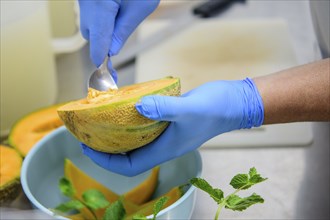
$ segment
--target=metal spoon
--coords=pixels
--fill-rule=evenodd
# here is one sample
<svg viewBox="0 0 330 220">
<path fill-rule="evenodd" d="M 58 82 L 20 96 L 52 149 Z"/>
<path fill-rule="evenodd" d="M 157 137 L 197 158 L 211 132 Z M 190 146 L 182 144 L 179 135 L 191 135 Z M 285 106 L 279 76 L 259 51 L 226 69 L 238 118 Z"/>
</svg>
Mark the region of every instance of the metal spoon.
<svg viewBox="0 0 330 220">
<path fill-rule="evenodd" d="M 88 84 L 88 88 L 92 88 L 101 91 L 106 91 L 110 89 L 118 89 L 118 88 L 113 78 L 112 77 L 110 72 L 107 66 L 108 61 L 109 57 L 107 55 L 104 61 L 92 74 L 89 79 Z"/>
</svg>

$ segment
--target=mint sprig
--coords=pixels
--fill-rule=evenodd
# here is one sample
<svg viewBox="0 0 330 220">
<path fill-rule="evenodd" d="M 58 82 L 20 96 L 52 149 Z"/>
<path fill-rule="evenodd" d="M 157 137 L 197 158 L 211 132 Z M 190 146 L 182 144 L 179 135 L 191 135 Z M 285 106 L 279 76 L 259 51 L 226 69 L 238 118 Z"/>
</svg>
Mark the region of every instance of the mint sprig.
<svg viewBox="0 0 330 220">
<path fill-rule="evenodd" d="M 268 178 L 263 178 L 258 174 L 256 169 L 254 167 L 250 169 L 248 174 L 238 174 L 231 179 L 230 185 L 233 186 L 234 189 L 247 189 L 256 184 L 262 182 L 266 180 Z"/>
<path fill-rule="evenodd" d="M 153 220 L 156 220 L 156 217 L 160 211 L 161 211 L 163 207 L 169 199 L 168 197 L 160 197 L 162 198 L 158 199 L 154 205 L 153 212 Z"/>
<path fill-rule="evenodd" d="M 230 209 L 234 211 L 242 211 L 246 209 L 252 205 L 259 203 L 263 203 L 264 201 L 264 199 L 260 196 L 254 193 L 252 195 L 244 198 L 242 198 L 236 195 L 233 195 L 229 196 L 226 202 L 225 208 Z"/>
<path fill-rule="evenodd" d="M 222 190 L 220 189 L 214 188 L 205 180 L 201 178 L 194 178 L 190 180 L 190 183 L 200 189 L 204 191 L 210 195 L 215 201 L 216 202 L 219 204 L 221 203 L 224 197 L 224 194 Z"/>
<path fill-rule="evenodd" d="M 86 191 L 82 194 L 82 198 L 79 198 L 75 196 L 76 191 L 71 181 L 64 177 L 62 177 L 59 181 L 59 188 L 62 194 L 70 198 L 70 200 L 60 204 L 56 207 L 54 208 L 55 212 L 62 213 L 67 213 L 71 211 L 76 211 L 80 212 L 81 209 L 86 208 L 90 211 L 94 218 L 94 219 L 98 219 L 97 218 L 95 211 L 101 208 L 105 208 L 111 204 L 106 200 L 106 199 L 104 195 L 99 191 L 95 189 L 91 189 Z"/>
<path fill-rule="evenodd" d="M 70 200 L 60 204 L 53 210 L 54 212 L 62 215 L 71 211 L 75 211 L 80 212 L 81 209 L 86 208 L 90 211 L 94 218 L 96 220 L 97 218 L 95 211 L 99 209 L 106 208 L 105 212 L 103 216 L 103 220 L 110 220 L 114 219 L 118 220 L 122 220 L 125 218 L 126 212 L 121 198 L 111 204 L 107 200 L 103 194 L 103 193 L 98 190 L 94 189 L 90 189 L 83 192 L 82 198 L 77 198 L 75 195 L 76 191 L 72 183 L 67 178 L 63 177 L 59 180 L 59 188 L 62 194 L 66 196 L 72 200 Z M 161 197 L 155 202 L 153 209 L 153 216 L 152 220 L 156 220 L 156 217 L 166 203 L 170 199 L 167 197 Z M 147 218 L 145 215 L 137 215 L 133 216 L 133 219 L 138 220 L 146 220 Z"/>
<path fill-rule="evenodd" d="M 63 195 L 67 196 L 68 197 L 73 197 L 75 193 L 75 190 L 72 184 L 67 178 L 63 177 L 59 180 L 59 188 Z"/>
<path fill-rule="evenodd" d="M 242 211 L 255 204 L 264 202 L 264 199 L 260 196 L 254 193 L 248 197 L 242 198 L 236 195 L 239 191 L 248 189 L 252 186 L 268 179 L 260 176 L 257 171 L 254 167 L 250 169 L 248 174 L 238 174 L 234 176 L 230 182 L 230 185 L 236 190 L 232 193 L 225 197 L 223 191 L 217 188 L 213 188 L 207 181 L 201 178 L 194 178 L 190 180 L 190 183 L 196 187 L 204 191 L 210 195 L 215 201 L 218 205 L 218 209 L 214 219 L 217 220 L 223 207 L 230 209 L 234 211 Z"/>
<path fill-rule="evenodd" d="M 72 200 L 62 203 L 55 208 L 55 210 L 59 211 L 63 213 L 65 213 L 71 211 L 78 211 L 83 208 L 85 207 L 83 203 L 82 203 L 78 200 Z"/>
<path fill-rule="evenodd" d="M 221 189 L 212 187 L 207 181 L 201 178 L 192 178 L 189 182 L 196 187 L 208 193 L 213 200 L 219 205 L 214 219 L 218 220 L 222 208 L 229 209 L 235 211 L 242 211 L 257 203 L 263 203 L 264 199 L 260 196 L 254 193 L 247 197 L 241 197 L 236 194 L 242 190 L 246 190 L 254 185 L 267 180 L 267 178 L 263 178 L 253 166 L 247 174 L 237 174 L 231 179 L 230 184 L 235 190 L 234 192 L 225 197 L 224 198 L 224 193 Z M 82 198 L 77 198 L 75 195 L 76 191 L 70 181 L 64 177 L 59 180 L 59 187 L 62 194 L 72 199 L 57 206 L 54 211 L 61 214 L 70 212 L 71 211 L 79 211 L 86 207 L 92 214 L 95 220 L 97 217 L 95 211 L 102 208 L 106 208 L 103 220 L 117 219 L 122 220 L 126 217 L 126 212 L 121 198 L 111 204 L 107 200 L 100 190 L 92 189 L 87 190 L 82 194 Z M 155 202 L 153 209 L 153 216 L 152 220 L 156 220 L 156 217 L 169 199 L 168 197 L 162 197 Z M 133 220 L 147 220 L 148 218 L 142 214 L 133 215 Z M 188 185 L 186 184 L 182 186 Z"/>
</svg>

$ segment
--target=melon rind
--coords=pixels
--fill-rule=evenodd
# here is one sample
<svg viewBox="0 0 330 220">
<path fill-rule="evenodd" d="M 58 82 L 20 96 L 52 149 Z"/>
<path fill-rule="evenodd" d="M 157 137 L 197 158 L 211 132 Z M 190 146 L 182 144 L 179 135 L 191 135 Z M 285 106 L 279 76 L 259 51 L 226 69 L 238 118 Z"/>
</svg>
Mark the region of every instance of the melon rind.
<svg viewBox="0 0 330 220">
<path fill-rule="evenodd" d="M 16 199 L 19 195 L 21 191 L 21 185 L 19 177 L 17 177 L 9 182 L 3 186 L 0 187 L 0 204 L 7 204 L 11 202 Z"/>
<path fill-rule="evenodd" d="M 17 198 L 21 190 L 20 178 L 20 174 L 22 163 L 22 158 L 20 154 L 13 148 L 2 145 L 0 145 L 0 158 L 1 162 L 0 171 L 0 205 L 5 204 L 12 202 L 16 198 Z"/>
<path fill-rule="evenodd" d="M 164 80 L 169 81 L 168 85 L 149 91 L 137 95 L 130 98 L 109 103 L 95 105 L 95 106 L 81 108 L 67 107 L 70 106 L 74 106 L 74 102 L 68 104 L 58 109 L 58 113 L 68 130 L 80 141 L 92 148 L 98 151 L 110 153 L 123 153 L 143 146 L 151 142 L 165 130 L 169 123 L 164 121 L 154 121 L 140 115 L 135 108 L 135 105 L 143 96 L 156 94 L 170 96 L 180 96 L 180 79 L 171 77 L 158 80 L 150 81 L 151 85 Z M 140 84 L 134 84 L 134 87 L 138 87 Z M 142 84 L 145 86 L 148 84 L 144 83 Z M 79 100 L 75 102 L 82 102 Z"/>
</svg>

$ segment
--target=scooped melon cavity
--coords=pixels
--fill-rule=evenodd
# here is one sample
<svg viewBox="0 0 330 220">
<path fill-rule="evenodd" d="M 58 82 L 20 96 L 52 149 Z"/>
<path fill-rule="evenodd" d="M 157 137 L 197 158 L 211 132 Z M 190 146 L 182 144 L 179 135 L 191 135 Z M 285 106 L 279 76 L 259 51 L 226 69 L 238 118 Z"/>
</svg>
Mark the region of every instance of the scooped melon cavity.
<svg viewBox="0 0 330 220">
<path fill-rule="evenodd" d="M 120 94 L 120 92 L 116 90 L 109 89 L 108 91 L 99 91 L 92 88 L 89 88 L 88 90 L 88 94 L 86 98 L 87 104 L 97 104 L 106 102 L 113 99 L 116 95 L 116 94 Z"/>
<path fill-rule="evenodd" d="M 71 102 L 59 108 L 58 113 L 68 130 L 79 140 L 94 149 L 100 151 L 112 153 L 117 153 L 126 152 L 148 144 L 161 134 L 168 125 L 168 122 L 160 121 L 154 121 L 146 118 L 139 114 L 135 108 L 135 104 L 144 96 L 149 95 L 153 95 L 180 96 L 180 78 L 168 77 L 162 79 L 136 84 L 125 86 L 116 90 L 100 91 L 93 89 L 89 89 L 87 98 Z"/>
</svg>

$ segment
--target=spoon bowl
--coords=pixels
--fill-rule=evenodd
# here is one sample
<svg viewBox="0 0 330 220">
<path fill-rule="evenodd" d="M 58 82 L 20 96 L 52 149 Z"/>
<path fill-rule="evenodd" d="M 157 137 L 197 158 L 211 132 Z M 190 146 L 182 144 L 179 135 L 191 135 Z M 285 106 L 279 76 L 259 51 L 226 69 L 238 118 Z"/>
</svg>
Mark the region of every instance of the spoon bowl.
<svg viewBox="0 0 330 220">
<path fill-rule="evenodd" d="M 88 88 L 92 88 L 101 91 L 106 91 L 110 89 L 118 89 L 118 88 L 107 66 L 108 61 L 109 57 L 107 55 L 104 61 L 91 75 L 88 82 Z"/>
</svg>

